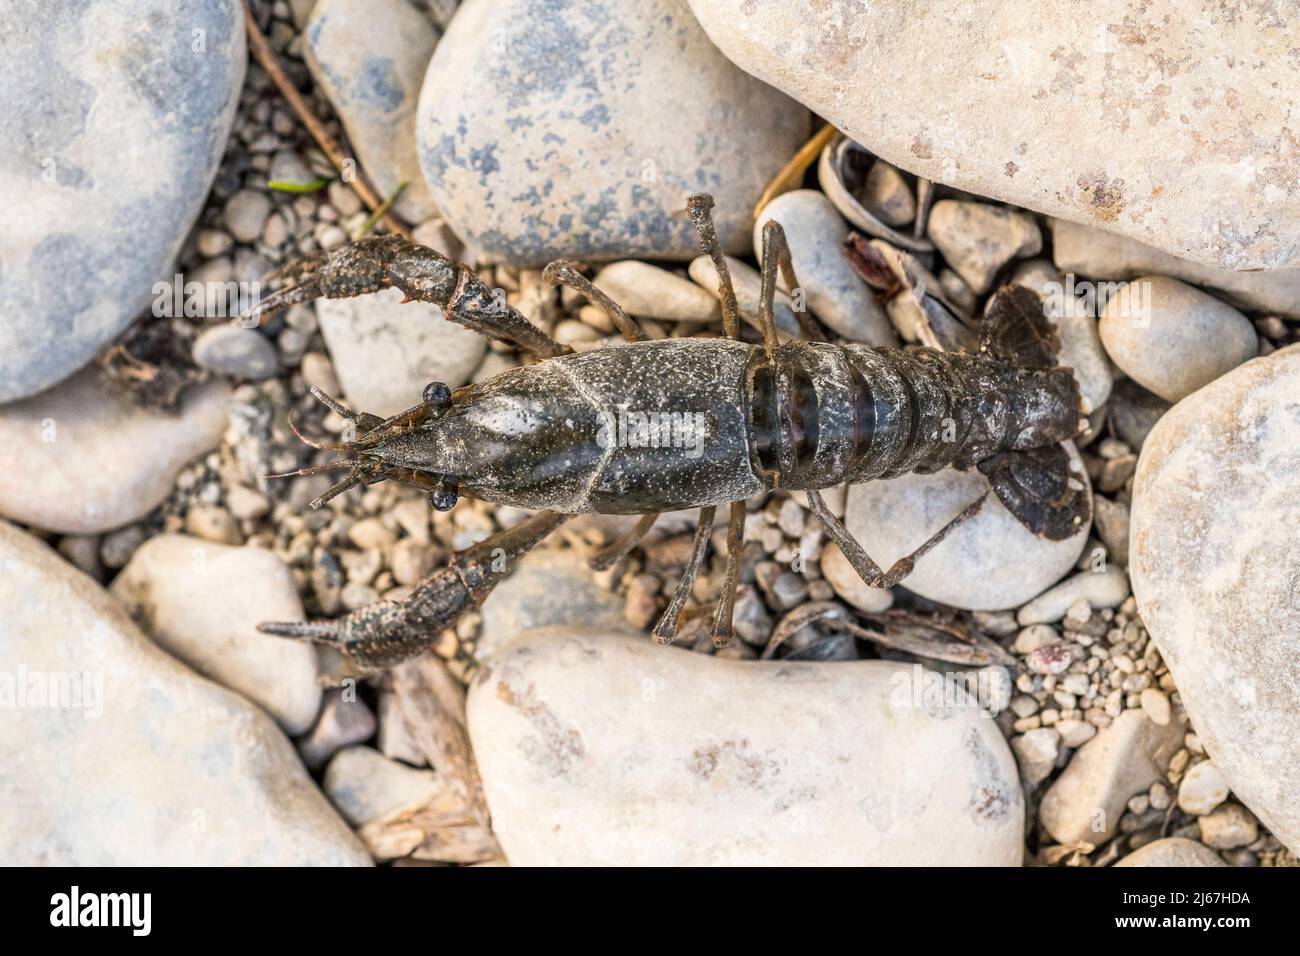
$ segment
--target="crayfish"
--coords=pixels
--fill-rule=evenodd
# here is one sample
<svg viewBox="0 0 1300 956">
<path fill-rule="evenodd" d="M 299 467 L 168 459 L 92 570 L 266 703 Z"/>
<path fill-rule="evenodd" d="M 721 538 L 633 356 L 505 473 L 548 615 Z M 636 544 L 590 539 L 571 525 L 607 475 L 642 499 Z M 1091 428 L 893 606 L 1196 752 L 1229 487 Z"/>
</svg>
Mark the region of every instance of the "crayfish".
<svg viewBox="0 0 1300 956">
<path fill-rule="evenodd" d="M 772 312 L 778 273 L 791 290 L 798 286 L 781 226 L 769 220 L 762 231 L 760 345 L 742 341 L 736 296 L 711 217 L 712 198 L 701 193 L 688 200 L 688 213 L 717 272 L 725 338 L 646 340 L 636 323 L 568 261 L 553 262 L 542 275 L 546 282 L 570 287 L 603 310 L 628 343 L 575 354 L 505 303 L 468 267 L 397 236 L 369 238 L 299 265 L 297 283 L 264 299 L 252 313 L 261 317 L 317 297 L 350 297 L 396 286 L 410 299 L 439 304 L 447 318 L 533 354 L 539 361 L 453 391 L 436 381 L 425 388 L 420 403 L 387 419 L 352 410 L 315 388 L 316 397 L 355 425 L 355 439 L 322 447 L 343 453 L 340 460 L 288 473 L 347 472 L 313 507 L 356 485 L 392 479 L 424 489 L 433 508 L 449 510 L 461 494 L 537 511 L 536 515 L 462 552 L 400 600 L 383 600 L 334 620 L 260 625 L 264 632 L 332 645 L 362 669 L 389 666 L 432 647 L 442 630 L 483 601 L 514 562 L 570 517 L 583 512 L 642 515 L 633 529 L 592 557 L 594 566 L 607 567 L 634 548 L 661 512 L 698 507 L 699 520 L 686 570 L 652 635 L 671 643 L 710 540 L 717 507 L 728 505 L 726 581 L 710 627 L 718 647 L 733 641 L 732 616 L 739 575 L 746 498 L 777 488 L 805 492 L 809 506 L 860 576 L 873 587 L 891 587 L 909 574 L 918 559 L 984 506 L 987 490 L 914 551 L 882 570 L 834 516 L 818 492 L 834 486 L 945 468 L 979 469 L 1008 510 L 1033 533 L 1059 541 L 1091 519 L 1091 500 L 1061 444 L 1079 432 L 1082 414 L 1073 372 L 1055 364 L 1056 337 L 1036 292 L 1004 286 L 988 301 L 976 350 L 967 353 L 830 343 L 807 312 L 797 312 L 803 338 L 780 342 Z"/>
</svg>

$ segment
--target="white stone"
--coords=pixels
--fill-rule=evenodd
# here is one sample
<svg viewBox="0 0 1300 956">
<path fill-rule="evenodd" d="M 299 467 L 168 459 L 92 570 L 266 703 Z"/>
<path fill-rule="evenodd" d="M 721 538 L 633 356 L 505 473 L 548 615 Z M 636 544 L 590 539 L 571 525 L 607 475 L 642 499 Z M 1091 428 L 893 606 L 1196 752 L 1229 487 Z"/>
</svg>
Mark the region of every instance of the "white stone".
<svg viewBox="0 0 1300 956">
<path fill-rule="evenodd" d="M 872 587 L 866 583 L 852 566 L 837 544 L 831 542 L 826 545 L 820 557 L 820 567 L 823 575 L 835 591 L 838 596 L 857 609 L 869 613 L 877 613 L 888 609 L 893 603 L 892 590 Z"/>
<path fill-rule="evenodd" d="M 219 324 L 205 329 L 194 342 L 192 356 L 196 365 L 218 374 L 252 380 L 262 380 L 276 375 L 280 370 L 280 363 L 275 347 L 267 337 L 252 329 L 229 324 Z"/>
<path fill-rule="evenodd" d="M 1054 728 L 1039 727 L 1011 738 L 1011 746 L 1019 765 L 1022 778 L 1028 786 L 1033 787 L 1049 776 L 1054 768 L 1061 740 L 1061 734 Z"/>
<path fill-rule="evenodd" d="M 1133 281 L 1132 294 L 1112 296 L 1098 323 L 1101 340 L 1113 362 L 1139 384 L 1170 402 L 1176 402 L 1258 354 L 1258 338 L 1250 321 L 1236 309 L 1180 281 L 1160 276 L 1143 276 Z"/>
<path fill-rule="evenodd" d="M 1032 534 L 991 494 L 979 513 L 953 530 L 948 537 L 922 558 L 901 585 L 931 600 L 970 610 L 998 610 L 1017 607 L 1044 591 L 1072 569 L 1087 539 L 1087 526 L 1064 541 L 1051 541 Z M 929 475 L 911 474 L 892 479 L 872 481 L 849 487 L 845 525 L 882 569 L 912 551 L 990 488 L 986 479 L 977 472 L 948 469 Z M 1077 453 L 1068 445 L 1072 460 L 1078 461 Z"/>
<path fill-rule="evenodd" d="M 443 792 L 444 787 L 431 770 L 408 767 L 367 746 L 353 746 L 340 751 L 330 761 L 323 776 L 323 787 L 330 800 L 348 822 L 358 827 L 403 809 L 419 806 Z"/>
<path fill-rule="evenodd" d="M 142 635 L 122 608 L 98 585 L 32 537 L 0 521 L 0 691 L 15 696 L 20 675 L 29 689 L 60 675 L 86 692 L 58 708 L 13 700 L 0 724 L 0 751 L 21 757 L 0 762 L 0 792 L 6 812 L 0 816 L 0 859 L 17 866 L 240 866 L 367 865 L 369 856 L 308 777 L 289 742 L 262 710 L 189 670 Z"/>
<path fill-rule="evenodd" d="M 1076 602 L 1084 599 L 1093 610 L 1117 607 L 1129 594 L 1129 580 L 1123 568 L 1108 564 L 1103 571 L 1083 571 L 1062 582 L 1021 607 L 1017 614 L 1017 620 L 1022 626 L 1043 623 L 1054 623 L 1063 619 Z"/>
<path fill-rule="evenodd" d="M 163 534 L 145 541 L 111 585 L 111 591 L 141 627 L 159 645 L 207 677 L 261 705 L 293 737 L 311 728 L 320 706 L 316 652 L 311 645 L 263 634 L 255 629 L 262 621 L 302 621 L 305 615 L 289 567 L 273 553 L 252 547 L 232 547 L 178 534 Z"/>
<path fill-rule="evenodd" d="M 1064 272 L 1103 281 L 1127 280 L 1149 274 L 1169 276 L 1191 284 L 1210 287 L 1222 293 L 1223 297 L 1242 308 L 1300 318 L 1300 268 L 1252 272 L 1231 271 L 1181 259 L 1135 240 L 1077 223 L 1054 219 L 1049 221 L 1053 239 L 1053 256 L 1056 266 Z"/>
<path fill-rule="evenodd" d="M 877 661 L 811 663 L 735 661 L 697 654 L 632 637 L 556 627 L 528 632 L 496 655 L 471 686 L 467 708 L 470 734 L 497 836 L 513 865 L 1019 865 L 1022 857 L 1023 804 L 1015 764 L 995 722 L 959 690 L 960 705 L 924 704 L 911 666 Z"/>
<path fill-rule="evenodd" d="M 971 0 L 956 11 L 948 6 L 893 0 L 866 5 L 854 0 L 793 0 L 761 4 L 749 0 L 691 0 L 692 9 L 714 43 L 740 67 L 792 96 L 879 156 L 905 170 L 962 190 L 1120 233 L 1199 262 L 1240 270 L 1300 267 L 1300 153 L 1292 145 L 1291 89 L 1295 74 L 1285 51 L 1293 47 L 1300 15 L 1288 7 L 1260 17 L 1240 4 L 1191 6 L 1176 0 L 1063 0 L 1034 4 Z"/>
<path fill-rule="evenodd" d="M 58 3 L 18 0 L 6 4 L 0 51 L 0 207 L 0 404 L 33 395 L 72 375 L 156 302 L 159 281 L 169 297 L 174 261 L 204 204 L 220 163 L 243 84 L 246 52 L 242 6 L 236 2 L 204 3 L 193 0 L 120 0 L 114 3 Z M 191 49 L 197 36 L 203 37 L 203 52 Z"/>
<path fill-rule="evenodd" d="M 894 345 L 897 341 L 888 321 L 869 288 L 853 271 L 846 258 L 841 244 L 849 230 L 831 202 L 819 191 L 800 189 L 777 196 L 761 210 L 754 224 L 753 252 L 761 262 L 763 225 L 769 220 L 777 220 L 784 229 L 796 278 L 805 294 L 806 307 L 836 334 L 848 340 L 876 345 Z M 791 292 L 782 279 L 779 287 Z"/>
<path fill-rule="evenodd" d="M 1295 569 L 1300 566 L 1300 407 L 1300 349 L 1294 346 L 1247 363 L 1183 401 L 1161 419 L 1144 444 L 1133 489 L 1131 572 L 1139 611 L 1172 674 L 1201 742 L 1236 794 L 1287 846 L 1300 851 L 1300 715 L 1295 706 L 1295 676 L 1300 670 L 1300 589 L 1295 588 Z"/>
<path fill-rule="evenodd" d="M 691 259 L 699 253 L 698 240 L 683 207 L 693 192 L 713 193 L 719 240 L 731 254 L 747 252 L 753 209 L 768 182 L 809 136 L 808 111 L 731 64 L 709 41 L 682 0 L 650 0 L 621 4 L 538 4 L 530 0 L 468 0 L 462 4 L 431 60 L 419 101 L 418 134 L 421 164 L 437 205 L 458 234 L 486 256 L 523 265 L 542 265 L 555 258 L 602 260 L 622 258 Z"/>
<path fill-rule="evenodd" d="M 1154 724 L 1139 710 L 1125 710 L 1114 721 L 1076 751 L 1066 768 L 1046 792 L 1040 805 L 1040 821 L 1047 832 L 1060 844 L 1086 842 L 1099 847 L 1115 834 L 1126 803 L 1133 796 L 1144 791 L 1163 776 L 1170 759 L 1181 746 L 1184 728 L 1177 723 L 1164 727 Z"/>
<path fill-rule="evenodd" d="M 1190 839 L 1179 837 L 1170 837 L 1151 842 L 1117 861 L 1114 865 L 1118 867 L 1186 867 L 1193 866 L 1222 867 L 1227 865 L 1215 852 L 1202 844 Z"/>
<path fill-rule="evenodd" d="M 607 294 L 629 314 L 671 321 L 710 322 L 720 318 L 720 306 L 717 298 L 690 281 L 665 270 L 636 260 L 623 260 L 605 265 L 596 275 L 594 281 L 596 287 Z"/>
<path fill-rule="evenodd" d="M 320 0 L 315 6 L 303 33 L 303 55 L 318 86 L 334 107 L 360 160 L 361 168 L 381 197 L 388 197 L 399 184 L 406 184 L 392 205 L 393 211 L 409 223 L 420 223 L 436 214 L 436 208 L 420 170 L 416 142 L 416 107 L 425 72 L 439 37 L 428 16 L 405 0 Z"/>
<path fill-rule="evenodd" d="M 88 534 L 114 529 L 143 517 L 170 493 L 177 471 L 190 460 L 218 446 L 227 422 L 228 385 L 218 382 L 203 383 L 186 391 L 178 415 L 143 409 L 105 383 L 96 369 L 89 369 L 36 397 L 0 407 L 0 448 L 4 448 L 4 467 L 0 469 L 0 515 L 38 527 L 63 533 Z"/>
<path fill-rule="evenodd" d="M 233 193 L 226 202 L 223 211 L 223 217 L 226 228 L 233 237 L 240 242 L 251 243 L 257 240 L 272 209 L 271 201 L 265 192 L 257 189 L 245 188 Z"/>
<path fill-rule="evenodd" d="M 1187 813 L 1198 816 L 1208 814 L 1226 799 L 1230 791 L 1227 781 L 1212 761 L 1206 760 L 1191 767 L 1179 784 L 1178 797 L 1178 806 Z"/>
<path fill-rule="evenodd" d="M 321 329 L 345 397 L 354 409 L 382 416 L 390 416 L 419 402 L 425 385 L 434 381 L 443 382 L 453 389 L 465 383 L 483 357 L 487 341 L 477 333 L 444 319 L 438 306 L 422 302 L 402 303 L 403 293 L 393 288 L 349 299 L 318 299 L 315 306 Z"/>
<path fill-rule="evenodd" d="M 929 215 L 927 230 L 930 238 L 954 270 L 978 296 L 990 291 L 995 276 L 1007 263 L 1016 258 L 1036 255 L 1041 250 L 1042 242 L 1038 223 L 1030 214 L 984 203 L 945 199 L 935 203 Z"/>
<path fill-rule="evenodd" d="M 584 556 L 575 551 L 544 548 L 525 555 L 508 577 L 497 586 L 481 607 L 482 621 L 475 651 L 477 660 L 489 661 L 501 647 L 523 631 L 546 626 L 562 624 L 594 630 L 616 630 L 624 626 L 625 599 L 595 582 L 594 574 Z"/>
</svg>

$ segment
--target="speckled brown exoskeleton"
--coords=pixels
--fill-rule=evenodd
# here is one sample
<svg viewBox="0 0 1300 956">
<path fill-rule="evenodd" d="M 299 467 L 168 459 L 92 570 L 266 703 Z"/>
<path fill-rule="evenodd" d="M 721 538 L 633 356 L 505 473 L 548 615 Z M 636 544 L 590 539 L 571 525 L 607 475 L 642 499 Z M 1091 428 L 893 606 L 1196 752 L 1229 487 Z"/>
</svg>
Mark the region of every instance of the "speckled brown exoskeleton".
<svg viewBox="0 0 1300 956">
<path fill-rule="evenodd" d="M 596 566 L 608 566 L 630 551 L 663 511 L 700 508 L 690 562 L 653 635 L 670 643 L 709 543 L 717 507 L 728 504 L 726 581 L 710 627 L 716 645 L 731 642 L 746 498 L 777 488 L 804 491 L 811 509 L 866 583 L 887 588 L 904 578 L 920 558 L 984 506 L 987 490 L 912 553 L 882 570 L 827 507 L 818 491 L 839 485 L 950 467 L 982 471 L 1001 502 L 1033 533 L 1056 540 L 1071 536 L 1090 516 L 1090 497 L 1061 444 L 1081 429 L 1080 394 L 1071 370 L 1055 366 L 1055 335 L 1036 293 L 1019 287 L 1002 288 L 988 301 L 977 349 L 970 354 L 828 342 L 811 316 L 798 313 L 803 339 L 780 342 L 772 314 L 778 272 L 789 289 L 798 285 L 780 224 L 769 220 L 762 233 L 760 344 L 742 342 L 736 296 L 713 226 L 711 197 L 697 194 L 686 207 L 718 274 L 725 338 L 647 340 L 626 313 L 566 261 L 548 265 L 543 279 L 571 287 L 605 311 L 628 343 L 575 354 L 509 307 L 466 266 L 399 237 L 370 238 L 299 265 L 297 284 L 268 296 L 255 310 L 261 317 L 317 297 L 350 297 L 396 286 L 410 299 L 437 303 L 448 318 L 534 354 L 540 361 L 452 391 L 441 383 L 428 384 L 418 405 L 387 419 L 351 410 L 315 389 L 316 396 L 355 425 L 355 440 L 322 446 L 343 453 L 343 459 L 291 473 L 348 472 L 313 507 L 356 485 L 392 479 L 427 490 L 432 507 L 446 511 L 463 494 L 539 513 L 459 554 L 401 601 L 385 600 L 333 620 L 262 624 L 263 632 L 333 645 L 361 668 L 386 667 L 432 647 L 442 630 L 482 601 L 522 555 L 573 515 L 588 512 L 642 515 L 633 530 L 592 557 Z"/>
</svg>

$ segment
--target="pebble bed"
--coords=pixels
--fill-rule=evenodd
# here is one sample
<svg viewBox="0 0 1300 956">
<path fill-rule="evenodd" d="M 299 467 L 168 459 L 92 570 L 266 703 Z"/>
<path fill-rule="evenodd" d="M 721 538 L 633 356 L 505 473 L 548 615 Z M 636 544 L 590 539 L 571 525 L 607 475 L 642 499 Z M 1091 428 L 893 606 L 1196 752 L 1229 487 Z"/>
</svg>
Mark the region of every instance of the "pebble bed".
<svg viewBox="0 0 1300 956">
<path fill-rule="evenodd" d="M 44 535 L 68 561 L 107 585 L 143 543 L 162 533 L 183 533 L 209 541 L 265 549 L 284 559 L 309 618 L 336 616 L 386 598 L 401 598 L 451 554 L 525 518 L 520 510 L 464 499 L 449 513 L 434 512 L 419 493 L 390 483 L 348 491 L 317 511 L 307 505 L 332 483 L 328 475 L 268 481 L 264 475 L 331 460 L 299 443 L 289 429 L 290 414 L 304 434 L 325 438 L 342 434 L 347 423 L 311 398 L 311 385 L 337 395 L 341 387 L 312 304 L 305 304 L 224 344 L 216 334 L 224 319 L 158 318 L 188 348 L 201 375 L 235 382 L 227 429 L 219 447 L 181 470 L 167 499 L 140 521 L 100 535 Z M 1020 766 L 1027 807 L 1025 860 L 1043 865 L 1103 866 L 1161 837 L 1184 837 L 1203 844 L 1232 866 L 1295 866 L 1296 858 L 1242 805 L 1234 801 L 1192 730 L 1188 729 L 1162 777 L 1125 802 L 1115 835 L 1099 845 L 1057 842 L 1038 825 L 1039 803 L 1077 751 L 1128 711 L 1139 711 L 1160 728 L 1182 719 L 1179 691 L 1138 613 L 1122 571 L 1127 562 L 1129 506 L 1148 396 L 1131 401 L 1135 386 L 1119 375 L 1108 419 L 1094 418 L 1092 440 L 1078 443 L 1095 495 L 1096 524 L 1077 564 L 1082 574 L 1110 567 L 1118 589 L 1098 600 L 1055 588 L 1016 612 L 953 612 L 908 591 L 906 582 L 872 609 L 903 608 L 986 635 L 1015 657 L 1004 707 L 995 718 Z M 198 282 L 253 282 L 298 257 L 341 248 L 368 219 L 368 212 L 311 141 L 261 69 L 250 61 L 232 137 L 206 206 L 180 257 L 177 271 Z M 781 492 L 749 500 L 736 619 L 738 641 L 716 654 L 757 660 L 782 616 L 809 601 L 838 602 L 848 613 L 854 604 L 823 566 L 825 534 L 797 497 Z M 691 530 L 680 515 L 670 515 L 627 558 L 595 578 L 598 585 L 620 595 L 629 627 L 648 630 L 673 594 L 690 551 Z M 576 349 L 599 347 L 614 331 L 603 313 L 572 294 L 543 285 L 540 271 L 480 264 L 478 274 L 530 319 Z M 327 692 L 318 726 L 298 740 L 300 752 L 318 773 L 340 749 L 385 738 L 384 684 L 376 682 L 342 720 L 338 692 Z M 266 35 L 336 140 L 347 141 L 330 104 L 314 87 L 302 57 L 302 3 L 261 3 Z M 873 657 L 911 661 L 908 655 L 809 627 L 781 647 L 775 656 L 834 661 Z M 435 648 L 462 682 L 474 675 L 481 615 L 470 613 Z M 549 546 L 586 552 L 611 540 L 627 522 L 585 517 L 570 522 Z M 721 335 L 721 322 L 707 311 L 684 320 L 640 318 L 647 337 Z M 697 606 L 716 601 L 723 583 L 725 528 L 718 527 L 709 560 L 692 589 Z M 1262 355 L 1300 340 L 1300 326 L 1268 314 L 1252 318 Z M 445 221 L 413 223 L 416 239 L 457 258 L 465 251 Z M 514 350 L 492 341 L 472 378 L 479 381 L 521 362 Z M 689 618 L 677 643 L 712 655 L 705 614 Z M 965 263 L 938 276 L 943 286 L 975 303 L 979 298 L 964 281 L 980 264 Z M 1037 254 L 1037 224 L 1030 218 L 1033 247 L 1016 231 L 1003 266 Z M 332 179 L 327 187 L 304 194 L 267 189 L 267 181 L 307 182 L 317 177 Z M 691 282 L 685 263 L 654 263 L 682 281 Z M 454 6 L 419 5 L 444 26 Z M 843 494 L 827 493 L 833 508 L 844 509 Z M 882 216 L 895 199 L 880 197 Z"/>
</svg>

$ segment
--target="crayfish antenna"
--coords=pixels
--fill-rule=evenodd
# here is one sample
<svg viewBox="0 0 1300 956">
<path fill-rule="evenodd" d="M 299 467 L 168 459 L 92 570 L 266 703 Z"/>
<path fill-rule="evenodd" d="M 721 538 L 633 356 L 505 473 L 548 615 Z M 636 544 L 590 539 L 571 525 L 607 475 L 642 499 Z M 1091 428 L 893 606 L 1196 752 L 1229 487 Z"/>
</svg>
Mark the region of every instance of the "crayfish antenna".
<svg viewBox="0 0 1300 956">
<path fill-rule="evenodd" d="M 264 476 L 268 479 L 278 479 L 308 475 L 320 474 L 346 467 L 353 467 L 356 463 L 347 459 L 340 460 L 279 473 L 271 473 Z"/>
<path fill-rule="evenodd" d="M 384 423 L 384 420 L 370 413 L 354 411 L 316 385 L 311 385 L 310 390 L 312 396 L 342 418 L 353 422 L 364 432 L 369 431 Z"/>
<path fill-rule="evenodd" d="M 324 493 L 313 500 L 310 505 L 314 510 L 320 508 L 327 502 L 362 482 L 362 478 L 355 472 L 346 478 L 333 485 Z"/>
<path fill-rule="evenodd" d="M 303 443 L 317 450 L 332 451 L 346 453 L 352 451 L 348 443 L 320 442 L 308 438 L 299 430 L 294 421 L 292 412 L 288 416 L 288 425 L 293 434 Z"/>
</svg>

